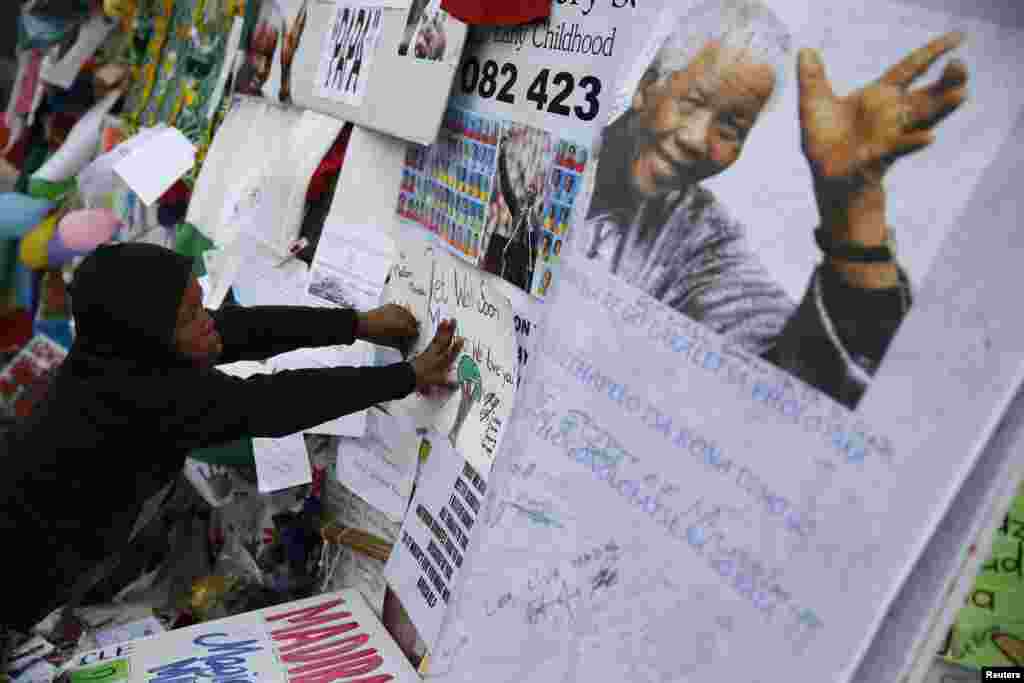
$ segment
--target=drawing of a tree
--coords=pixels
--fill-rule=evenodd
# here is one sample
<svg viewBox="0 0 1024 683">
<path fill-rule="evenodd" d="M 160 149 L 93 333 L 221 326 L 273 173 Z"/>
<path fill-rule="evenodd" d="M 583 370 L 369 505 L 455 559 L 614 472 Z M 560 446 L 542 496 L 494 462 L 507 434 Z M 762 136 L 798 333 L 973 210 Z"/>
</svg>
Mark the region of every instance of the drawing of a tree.
<svg viewBox="0 0 1024 683">
<path fill-rule="evenodd" d="M 463 354 L 460 359 L 457 368 L 457 378 L 461 396 L 456 418 L 448 436 L 451 443 L 454 448 L 459 433 L 474 404 L 481 399 L 483 393 L 481 373 L 477 364 L 469 354 Z"/>
</svg>

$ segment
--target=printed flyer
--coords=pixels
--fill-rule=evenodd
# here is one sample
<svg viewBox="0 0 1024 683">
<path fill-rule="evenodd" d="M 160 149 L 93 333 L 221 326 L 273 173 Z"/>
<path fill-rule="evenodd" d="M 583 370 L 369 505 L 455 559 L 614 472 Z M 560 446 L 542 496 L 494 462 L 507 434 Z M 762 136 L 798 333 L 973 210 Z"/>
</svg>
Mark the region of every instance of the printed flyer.
<svg viewBox="0 0 1024 683">
<path fill-rule="evenodd" d="M 644 49 L 643 32 L 656 13 L 637 14 L 631 2 L 555 4 L 546 22 L 512 27 L 474 27 L 462 57 L 440 135 L 430 147 L 409 145 L 396 210 L 401 220 L 427 229 L 459 256 L 542 300 L 558 277 L 563 252 L 578 210 L 585 205 L 586 178 L 594 163 L 594 143 L 614 103 L 614 85 L 635 51 Z"/>
</svg>

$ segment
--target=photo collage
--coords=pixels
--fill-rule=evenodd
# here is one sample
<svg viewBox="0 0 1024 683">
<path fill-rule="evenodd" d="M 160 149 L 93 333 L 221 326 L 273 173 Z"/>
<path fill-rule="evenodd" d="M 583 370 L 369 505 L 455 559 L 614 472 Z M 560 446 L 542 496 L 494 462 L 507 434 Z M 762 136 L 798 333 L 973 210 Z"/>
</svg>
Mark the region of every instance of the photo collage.
<svg viewBox="0 0 1024 683">
<path fill-rule="evenodd" d="M 407 151 L 396 212 L 404 219 L 426 227 L 462 257 L 537 297 L 543 299 L 556 276 L 564 241 L 568 235 L 574 204 L 580 192 L 590 150 L 572 141 L 557 139 L 544 129 L 503 121 L 451 106 L 447 111 L 437 143 L 428 147 L 410 145 Z"/>
</svg>

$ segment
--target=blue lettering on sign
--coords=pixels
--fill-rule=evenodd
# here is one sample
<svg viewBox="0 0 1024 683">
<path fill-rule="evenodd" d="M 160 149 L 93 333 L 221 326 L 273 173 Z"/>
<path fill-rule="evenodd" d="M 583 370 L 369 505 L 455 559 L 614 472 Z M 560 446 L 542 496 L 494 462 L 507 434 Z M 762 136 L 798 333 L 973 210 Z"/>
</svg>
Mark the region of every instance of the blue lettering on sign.
<svg viewBox="0 0 1024 683">
<path fill-rule="evenodd" d="M 217 642 L 213 640 L 228 637 L 227 633 L 212 633 L 202 635 L 194 639 L 193 644 L 207 649 L 211 653 L 204 657 L 192 657 L 179 660 L 151 669 L 147 673 L 155 676 L 148 683 L 190 683 L 197 678 L 210 679 L 215 683 L 251 683 L 253 674 L 245 665 L 247 658 L 243 655 L 263 650 L 258 639 L 233 642 Z"/>
</svg>

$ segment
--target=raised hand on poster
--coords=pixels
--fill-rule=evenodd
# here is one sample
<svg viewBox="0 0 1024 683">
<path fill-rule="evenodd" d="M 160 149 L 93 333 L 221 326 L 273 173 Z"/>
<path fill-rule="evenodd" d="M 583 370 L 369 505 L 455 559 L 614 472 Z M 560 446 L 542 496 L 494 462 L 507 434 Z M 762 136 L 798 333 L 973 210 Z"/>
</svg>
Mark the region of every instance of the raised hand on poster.
<svg viewBox="0 0 1024 683">
<path fill-rule="evenodd" d="M 456 324 L 454 320 L 446 320 L 441 322 L 432 341 L 425 351 L 417 356 L 412 362 L 416 377 L 417 390 L 424 394 L 436 387 L 452 388 L 448 378 L 452 366 L 462 350 L 464 343 L 463 339 L 454 337 Z"/>
<path fill-rule="evenodd" d="M 953 60 L 947 65 L 937 82 L 912 91 L 910 87 L 938 59 L 961 44 L 964 35 L 953 31 L 912 52 L 874 82 L 844 97 L 834 95 L 821 58 L 815 50 L 805 49 L 800 52 L 798 68 L 800 120 L 803 150 L 812 170 L 816 198 L 823 227 L 834 241 L 849 241 L 871 246 L 883 245 L 888 238 L 885 217 L 885 198 L 882 182 L 884 175 L 894 162 L 927 146 L 934 140 L 934 127 L 961 105 L 966 97 L 967 70 L 961 61 Z M 862 286 L 892 286 L 898 278 L 896 264 L 871 264 L 874 277 L 858 278 Z"/>
</svg>

